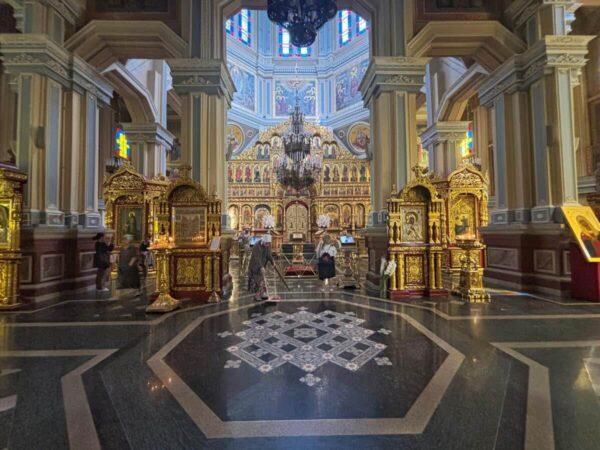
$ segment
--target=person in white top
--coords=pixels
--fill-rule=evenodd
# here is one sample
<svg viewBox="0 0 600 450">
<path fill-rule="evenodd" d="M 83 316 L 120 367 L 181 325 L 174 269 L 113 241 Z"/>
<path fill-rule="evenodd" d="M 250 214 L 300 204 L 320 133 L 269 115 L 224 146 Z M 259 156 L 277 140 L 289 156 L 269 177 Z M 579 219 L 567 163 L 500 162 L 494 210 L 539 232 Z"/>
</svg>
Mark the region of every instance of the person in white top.
<svg viewBox="0 0 600 450">
<path fill-rule="evenodd" d="M 336 244 L 333 240 L 330 235 L 326 234 L 321 239 L 316 250 L 318 261 L 318 267 L 319 279 L 324 282 L 324 289 L 326 290 L 329 285 L 329 279 L 336 277 L 335 264 L 335 259 L 338 249 Z"/>
</svg>

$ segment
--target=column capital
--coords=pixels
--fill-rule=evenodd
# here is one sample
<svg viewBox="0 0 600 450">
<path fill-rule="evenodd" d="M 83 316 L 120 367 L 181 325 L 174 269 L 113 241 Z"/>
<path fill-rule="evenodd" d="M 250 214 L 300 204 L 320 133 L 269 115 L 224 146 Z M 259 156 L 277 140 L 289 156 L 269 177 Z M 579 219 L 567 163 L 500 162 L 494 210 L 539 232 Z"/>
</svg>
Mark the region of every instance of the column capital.
<svg viewBox="0 0 600 450">
<path fill-rule="evenodd" d="M 570 71 L 572 84 L 578 84 L 580 72 L 587 62 L 586 55 L 588 51 L 588 43 L 596 36 L 570 35 L 548 35 L 537 42 L 524 53 L 511 57 L 495 71 L 489 77 L 479 90 L 480 103 L 489 107 L 500 94 L 509 94 L 519 90 L 527 89 L 530 85 L 545 75 L 552 74 L 555 69 Z"/>
<path fill-rule="evenodd" d="M 122 123 L 121 125 L 123 129 L 127 134 L 128 141 L 135 142 L 153 143 L 163 145 L 169 147 L 174 143 L 175 136 L 158 123 Z"/>
<path fill-rule="evenodd" d="M 446 121 L 444 122 L 437 122 L 430 126 L 422 132 L 421 137 L 423 147 L 427 147 L 432 144 L 451 141 L 463 140 L 466 136 L 470 122 L 466 121 Z"/>
<path fill-rule="evenodd" d="M 224 97 L 229 106 L 232 100 L 235 87 L 229 72 L 223 60 L 219 59 L 210 59 L 191 58 L 187 59 L 168 59 L 167 62 L 170 66 L 173 79 L 173 87 L 178 94 L 202 93 Z"/>
<path fill-rule="evenodd" d="M 429 58 L 417 57 L 376 57 L 372 58 L 371 62 L 360 86 L 360 90 L 362 94 L 365 105 L 369 105 L 380 93 L 385 92 L 401 91 L 417 93 L 424 84 L 424 78 Z"/>
<path fill-rule="evenodd" d="M 83 94 L 87 91 L 105 103 L 109 103 L 113 93 L 113 89 L 94 68 L 79 57 L 72 54 L 57 44 L 44 34 L 0 34 L 0 57 L 7 72 L 13 74 L 36 74 L 45 76 L 57 82 L 67 89 L 71 89 Z"/>
</svg>

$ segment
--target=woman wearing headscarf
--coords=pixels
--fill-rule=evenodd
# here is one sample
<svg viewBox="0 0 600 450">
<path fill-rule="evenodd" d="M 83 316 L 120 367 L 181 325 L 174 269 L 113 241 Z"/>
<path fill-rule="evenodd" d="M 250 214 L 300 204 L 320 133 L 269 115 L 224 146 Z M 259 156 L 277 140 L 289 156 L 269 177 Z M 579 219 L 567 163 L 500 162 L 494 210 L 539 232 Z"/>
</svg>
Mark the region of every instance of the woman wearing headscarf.
<svg viewBox="0 0 600 450">
<path fill-rule="evenodd" d="M 140 278 L 138 264 L 139 259 L 138 250 L 134 245 L 132 245 L 133 236 L 129 235 L 125 235 L 119 254 L 118 277 L 118 289 L 126 289 L 131 288 L 136 289 L 140 289 Z"/>
<path fill-rule="evenodd" d="M 335 262 L 335 258 L 337 255 L 337 247 L 329 234 L 325 234 L 320 241 L 317 247 L 316 251 L 318 259 L 318 272 L 320 280 L 324 281 L 324 290 L 329 286 L 329 279 L 336 277 Z"/>
<path fill-rule="evenodd" d="M 266 265 L 270 262 L 274 265 L 274 262 L 271 251 L 271 244 L 272 238 L 270 234 L 265 234 L 260 241 L 255 244 L 252 250 L 248 267 L 248 291 L 253 293 L 255 302 L 266 299 L 267 295 L 266 289 L 265 272 Z"/>
</svg>

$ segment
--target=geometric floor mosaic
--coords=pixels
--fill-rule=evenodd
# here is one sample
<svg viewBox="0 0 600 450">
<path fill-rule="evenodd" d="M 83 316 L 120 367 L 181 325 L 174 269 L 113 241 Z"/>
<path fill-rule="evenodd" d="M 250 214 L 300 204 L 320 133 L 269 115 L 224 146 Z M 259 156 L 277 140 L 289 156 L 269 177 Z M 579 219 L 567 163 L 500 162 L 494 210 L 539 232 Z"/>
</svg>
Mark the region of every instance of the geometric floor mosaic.
<svg viewBox="0 0 600 450">
<path fill-rule="evenodd" d="M 230 347 L 226 350 L 263 373 L 267 373 L 278 367 L 288 363 L 301 369 L 308 374 L 299 380 L 311 387 L 319 382 L 320 378 L 313 376 L 312 372 L 326 363 L 332 363 L 351 371 L 356 371 L 375 358 L 377 365 L 392 365 L 388 358 L 376 358 L 387 346 L 373 341 L 368 338 L 376 333 L 387 335 L 391 331 L 384 329 L 373 331 L 360 326 L 365 320 L 356 317 L 352 311 L 342 314 L 328 310 L 315 314 L 303 307 L 293 314 L 277 311 L 264 315 L 257 314 L 250 320 L 242 322 L 247 328 L 234 334 L 243 341 Z M 239 361 L 227 361 L 225 368 L 239 368 Z M 219 334 L 223 338 L 234 335 L 227 331 Z"/>
</svg>

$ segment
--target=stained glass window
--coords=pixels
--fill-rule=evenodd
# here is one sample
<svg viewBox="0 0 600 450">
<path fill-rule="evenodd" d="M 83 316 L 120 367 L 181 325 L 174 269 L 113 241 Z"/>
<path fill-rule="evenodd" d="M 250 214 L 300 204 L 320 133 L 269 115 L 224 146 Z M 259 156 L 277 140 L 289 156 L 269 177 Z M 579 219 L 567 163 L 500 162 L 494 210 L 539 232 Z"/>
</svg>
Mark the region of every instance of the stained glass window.
<svg viewBox="0 0 600 450">
<path fill-rule="evenodd" d="M 246 9 L 243 9 L 236 15 L 225 21 L 225 27 L 226 33 L 234 37 L 243 44 L 250 46 L 252 43 L 252 12 Z"/>
<path fill-rule="evenodd" d="M 239 37 L 240 41 L 246 44 L 251 44 L 251 13 L 248 9 L 243 9 L 239 14 Z"/>
<path fill-rule="evenodd" d="M 225 23 L 225 28 L 227 33 L 233 36 L 234 34 L 234 24 L 233 19 L 229 18 Z"/>
<path fill-rule="evenodd" d="M 290 36 L 288 31 L 282 27 L 279 27 L 278 31 L 279 51 L 279 56 L 284 57 L 290 57 L 294 56 L 303 57 L 309 57 L 312 52 L 312 47 L 305 47 L 299 48 L 292 45 L 291 42 Z"/>
<path fill-rule="evenodd" d="M 338 13 L 339 17 L 339 31 L 340 45 L 344 45 L 348 43 L 351 39 L 350 28 L 351 30 L 350 23 L 350 11 L 346 10 L 343 10 Z"/>
<path fill-rule="evenodd" d="M 357 14 L 347 10 L 342 10 L 338 12 L 338 27 L 339 45 L 343 46 L 352 41 L 352 39 L 367 32 L 368 28 L 368 24 L 366 20 Z"/>
</svg>

